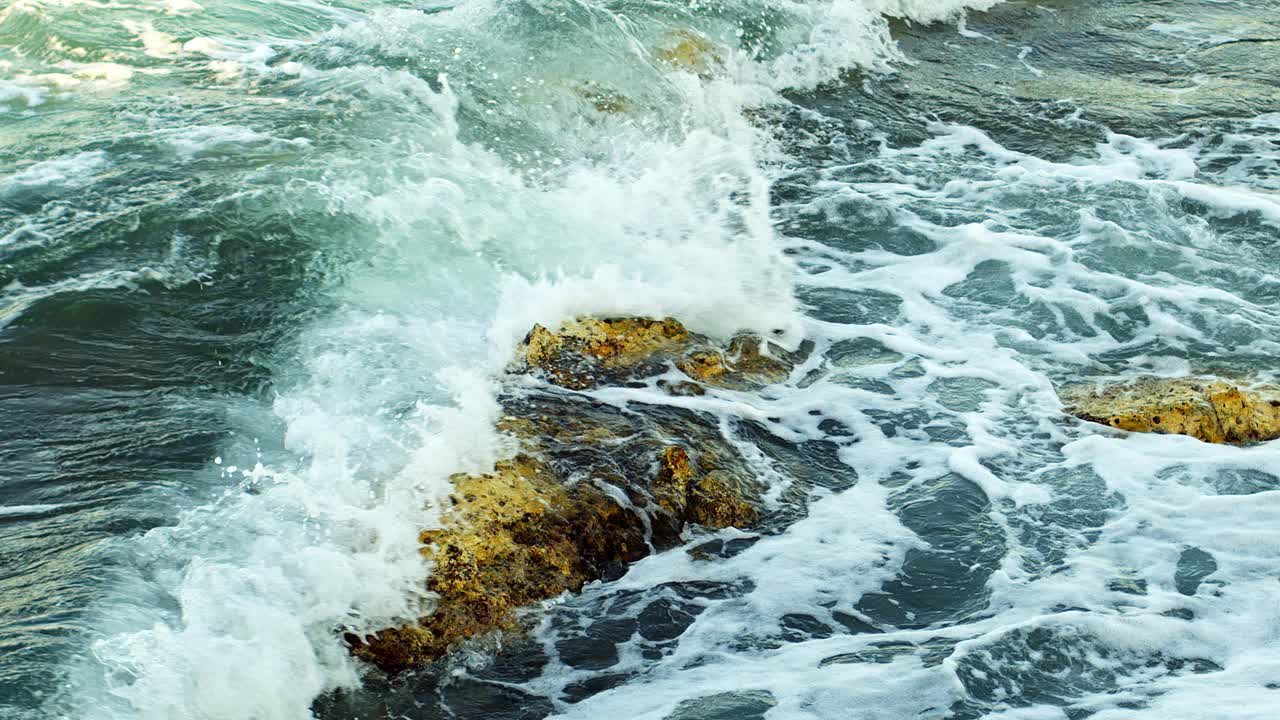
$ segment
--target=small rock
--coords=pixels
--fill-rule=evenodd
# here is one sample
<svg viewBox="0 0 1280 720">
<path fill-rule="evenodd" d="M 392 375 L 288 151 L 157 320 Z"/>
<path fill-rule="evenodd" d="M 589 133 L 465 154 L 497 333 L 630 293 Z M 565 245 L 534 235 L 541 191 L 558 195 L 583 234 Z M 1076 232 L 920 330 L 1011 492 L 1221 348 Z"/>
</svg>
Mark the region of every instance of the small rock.
<svg viewBox="0 0 1280 720">
<path fill-rule="evenodd" d="M 692 485 L 688 517 L 689 521 L 711 528 L 736 527 L 749 527 L 758 521 L 758 511 L 754 505 L 746 499 L 743 488 L 721 475 L 711 473 L 698 480 Z"/>
<path fill-rule="evenodd" d="M 770 344 L 768 355 L 760 338 L 750 335 L 738 335 L 725 347 L 700 334 L 692 333 L 675 319 L 621 318 L 604 319 L 584 318 L 566 323 L 555 333 L 538 324 L 527 335 L 510 370 L 516 374 L 537 371 L 554 384 L 571 389 L 583 390 L 602 385 L 621 385 L 629 381 L 660 375 L 672 367 L 704 385 L 737 389 L 751 389 L 786 380 L 795 361 L 781 348 Z M 700 394 L 681 387 L 680 394 Z"/>
<path fill-rule="evenodd" d="M 724 61 L 714 43 L 701 35 L 689 30 L 682 30 L 671 33 L 665 46 L 656 52 L 659 59 L 675 68 L 689 72 L 707 79 L 723 69 Z"/>
<path fill-rule="evenodd" d="M 697 380 L 710 381 L 721 377 L 729 372 L 724 356 L 720 353 L 715 351 L 696 351 L 689 354 L 677 362 L 677 367 L 688 376 Z"/>
<path fill-rule="evenodd" d="M 1176 378 L 1167 379 L 1145 377 L 1128 384 L 1110 386 L 1099 392 L 1091 386 L 1076 386 L 1065 388 L 1060 392 L 1068 413 L 1085 420 L 1129 431 L 1181 434 L 1191 436 L 1206 442 L 1241 444 L 1280 438 L 1280 387 L 1267 385 L 1245 388 L 1218 379 Z"/>
</svg>

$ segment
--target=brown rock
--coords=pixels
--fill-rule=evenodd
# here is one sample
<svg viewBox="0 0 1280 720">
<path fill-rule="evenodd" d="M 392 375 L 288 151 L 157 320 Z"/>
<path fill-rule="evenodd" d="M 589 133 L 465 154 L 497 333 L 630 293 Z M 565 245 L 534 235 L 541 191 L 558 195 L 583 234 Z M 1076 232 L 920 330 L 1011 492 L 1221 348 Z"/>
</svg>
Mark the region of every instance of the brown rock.
<svg viewBox="0 0 1280 720">
<path fill-rule="evenodd" d="M 658 505 L 675 517 L 684 517 L 687 509 L 691 484 L 694 474 L 690 466 L 688 453 L 681 446 L 670 446 L 662 450 L 659 456 L 659 469 L 653 485 L 655 498 Z"/>
<path fill-rule="evenodd" d="M 708 78 L 723 69 L 724 62 L 715 44 L 700 34 L 687 30 L 682 30 L 671 33 L 664 47 L 658 50 L 657 55 L 660 60 L 678 69 L 690 72 L 704 78 Z"/>
<path fill-rule="evenodd" d="M 541 325 L 535 325 L 524 341 L 527 362 L 530 366 L 543 368 L 548 366 L 561 353 L 563 342 L 560 335 L 554 334 Z"/>
<path fill-rule="evenodd" d="M 771 354 L 764 354 L 761 339 L 748 335 L 735 336 L 726 349 L 706 337 L 689 331 L 675 319 L 619 318 L 606 319 L 584 318 L 567 323 L 554 333 L 539 324 L 533 328 L 518 351 L 519 361 L 510 369 L 514 372 L 539 371 L 551 382 L 566 388 L 582 390 L 601 385 L 616 384 L 661 374 L 673 366 L 692 379 L 705 385 L 741 389 L 755 388 L 785 380 L 793 364 L 792 359 L 780 348 L 769 346 Z M 700 394 L 683 387 L 679 394 Z"/>
<path fill-rule="evenodd" d="M 1140 378 L 1132 383 L 1107 387 L 1099 392 L 1090 386 L 1065 387 L 1060 394 L 1069 413 L 1083 419 L 1134 432 L 1153 432 L 1189 435 L 1206 442 L 1240 444 L 1280 438 L 1280 387 L 1272 386 L 1241 387 L 1221 380 L 1189 378 Z"/>
<path fill-rule="evenodd" d="M 705 381 L 713 381 L 723 376 L 729 372 L 724 356 L 720 353 L 715 351 L 696 351 L 689 354 L 677 362 L 677 367 L 688 376 L 695 379 Z"/>
<path fill-rule="evenodd" d="M 620 318 L 604 320 L 585 318 L 567 323 L 555 334 L 537 324 L 524 341 L 523 358 L 526 368 L 541 370 L 552 383 L 571 389 L 586 389 L 602 383 L 608 384 L 630 374 L 636 366 L 656 357 L 663 351 L 681 344 L 689 338 L 689 332 L 674 319 Z"/>
<path fill-rule="evenodd" d="M 768 346 L 772 354 L 765 354 L 763 350 L 764 344 L 759 337 L 752 335 L 738 335 L 730 341 L 728 351 L 732 373 L 726 376 L 722 382 L 735 383 L 745 382 L 756 387 L 783 382 L 787 379 L 794 364 L 795 357 L 772 344 Z"/>
<path fill-rule="evenodd" d="M 441 528 L 422 532 L 423 553 L 433 564 L 426 585 L 436 598 L 434 609 L 414 624 L 382 631 L 365 640 L 348 635 L 354 653 L 393 673 L 433 661 L 467 638 L 518 628 L 517 609 L 581 587 L 616 567 L 678 544 L 686 522 L 714 528 L 750 525 L 759 519 L 754 499 L 760 487 L 743 457 L 723 438 L 717 421 L 683 409 L 632 404 L 624 410 L 578 394 L 524 389 L 500 398 L 505 412 L 498 429 L 519 439 L 522 453 L 481 476 L 454 476 L 451 508 L 443 515 Z M 759 384 L 762 378 L 786 378 L 790 364 L 759 354 L 760 343 L 743 340 L 723 349 L 671 319 L 621 318 L 603 320 L 588 318 L 571 322 L 555 333 L 537 325 L 527 336 L 512 373 L 537 372 L 555 386 L 578 389 L 660 375 L 680 366 L 689 377 L 722 386 Z"/>
<path fill-rule="evenodd" d="M 658 385 L 666 390 L 667 393 L 673 396 L 700 396 L 705 395 L 706 389 L 701 385 L 695 382 L 681 381 L 673 383 L 668 383 L 659 380 Z"/>
</svg>

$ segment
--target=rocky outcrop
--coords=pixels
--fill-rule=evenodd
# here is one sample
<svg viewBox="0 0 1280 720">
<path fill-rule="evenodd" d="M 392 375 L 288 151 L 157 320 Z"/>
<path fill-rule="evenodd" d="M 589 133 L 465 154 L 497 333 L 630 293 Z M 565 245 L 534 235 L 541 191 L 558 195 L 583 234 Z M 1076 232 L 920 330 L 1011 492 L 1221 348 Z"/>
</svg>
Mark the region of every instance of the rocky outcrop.
<svg viewBox="0 0 1280 720">
<path fill-rule="evenodd" d="M 1191 378 L 1141 378 L 1129 384 L 1115 385 L 1098 390 L 1091 386 L 1065 387 L 1060 394 L 1069 413 L 1082 419 L 1129 431 L 1167 433 L 1188 435 L 1206 442 L 1240 444 L 1280 438 L 1280 387 L 1268 385 L 1244 387 L 1220 380 Z"/>
<path fill-rule="evenodd" d="M 580 391 L 607 386 L 646 386 L 677 395 L 703 394 L 711 387 L 749 388 L 786 378 L 792 365 L 782 352 L 764 353 L 760 339 L 743 335 L 724 347 L 690 331 L 674 320 L 585 318 L 569 322 L 556 332 L 537 325 L 527 336 L 508 372 L 513 377 L 531 377 L 545 381 L 513 383 L 500 399 L 505 412 L 498 429 L 518 439 L 521 453 L 481 476 L 456 475 L 451 501 L 440 528 L 422 532 L 423 552 L 433 564 L 426 584 L 435 597 L 435 607 L 415 624 L 385 630 L 367 638 L 347 637 L 355 653 L 392 673 L 431 662 L 465 639 L 518 626 L 517 609 L 582 587 L 588 581 L 616 576 L 628 563 L 677 544 L 687 522 L 714 528 L 749 526 L 759 518 L 755 500 L 760 489 L 744 458 L 723 436 L 716 420 L 669 405 L 628 404 L 625 408 L 598 402 Z"/>
</svg>

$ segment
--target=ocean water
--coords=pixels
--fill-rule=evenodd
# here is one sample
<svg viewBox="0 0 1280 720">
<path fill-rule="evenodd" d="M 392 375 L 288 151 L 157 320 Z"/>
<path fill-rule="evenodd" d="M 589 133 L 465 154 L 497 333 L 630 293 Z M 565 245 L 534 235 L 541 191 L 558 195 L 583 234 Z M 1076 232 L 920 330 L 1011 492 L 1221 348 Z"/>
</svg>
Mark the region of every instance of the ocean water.
<svg viewBox="0 0 1280 720">
<path fill-rule="evenodd" d="M 654 720 L 1267 718 L 1280 715 L 1280 444 L 1220 448 L 1179 436 L 1128 435 L 1064 417 L 1055 385 L 1197 372 L 1275 382 L 1280 369 L 1280 7 L 1270 0 L 890 0 L 596 1 L 14 0 L 0 10 L 0 719 L 650 718 Z M 537 630 L 407 677 L 385 678 L 349 657 L 340 633 L 373 631 L 417 614 L 425 599 L 417 532 L 436 523 L 450 473 L 482 471 L 513 448 L 493 431 L 498 376 L 527 328 L 586 313 L 669 315 L 718 338 L 747 329 L 811 351 L 787 382 L 756 393 L 722 391 L 669 401 L 716 417 L 768 483 L 764 524 L 755 530 L 689 531 L 686 544 L 531 612 Z M 608 402 L 655 401 L 638 389 L 601 389 Z"/>
</svg>

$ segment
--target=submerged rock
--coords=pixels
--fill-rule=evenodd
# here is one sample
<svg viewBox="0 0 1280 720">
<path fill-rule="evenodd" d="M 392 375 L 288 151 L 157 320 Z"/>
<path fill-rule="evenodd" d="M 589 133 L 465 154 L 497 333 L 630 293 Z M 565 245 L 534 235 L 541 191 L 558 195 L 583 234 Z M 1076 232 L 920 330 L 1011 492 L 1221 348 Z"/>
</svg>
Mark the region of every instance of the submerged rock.
<svg viewBox="0 0 1280 720">
<path fill-rule="evenodd" d="M 1082 419 L 1136 432 L 1153 432 L 1189 435 L 1206 442 L 1239 444 L 1280 438 L 1280 387 L 1267 385 L 1245 388 L 1220 380 L 1188 378 L 1140 378 L 1132 383 L 1107 387 L 1099 391 L 1091 386 L 1075 386 L 1064 389 L 1060 394 L 1069 413 Z"/>
<path fill-rule="evenodd" d="M 681 30 L 671 33 L 663 47 L 658 50 L 657 55 L 660 60 L 680 70 L 686 71 L 704 78 L 708 78 L 723 70 L 724 61 L 715 44 L 705 37 L 690 30 Z"/>
<path fill-rule="evenodd" d="M 740 452 L 724 438 L 715 419 L 672 406 L 632 403 L 622 409 L 574 391 L 609 385 L 644 384 L 679 394 L 706 392 L 707 387 L 758 387 L 787 378 L 792 364 L 780 351 L 766 355 L 758 338 L 741 335 L 725 348 L 671 320 L 586 318 L 567 323 L 556 333 L 537 325 L 527 336 L 508 372 L 512 376 L 534 376 L 547 384 L 516 383 L 500 397 L 505 413 L 498 429 L 518 439 L 521 453 L 482 475 L 455 475 L 451 507 L 445 512 L 441 528 L 422 532 L 423 553 L 434 563 L 426 584 L 435 597 L 435 608 L 415 624 L 384 630 L 367 639 L 347 636 L 355 654 L 392 673 L 431 662 L 467 638 L 518 627 L 517 609 L 582 587 L 591 580 L 616 576 L 628 563 L 677 544 L 687 522 L 714 528 L 751 526 L 760 516 L 755 501 L 761 488 Z"/>
<path fill-rule="evenodd" d="M 572 89 L 576 95 L 584 100 L 589 101 L 594 109 L 598 112 L 606 114 L 619 114 L 631 112 L 635 109 L 635 105 L 629 97 L 593 82 L 587 81 L 576 86 Z"/>
</svg>

